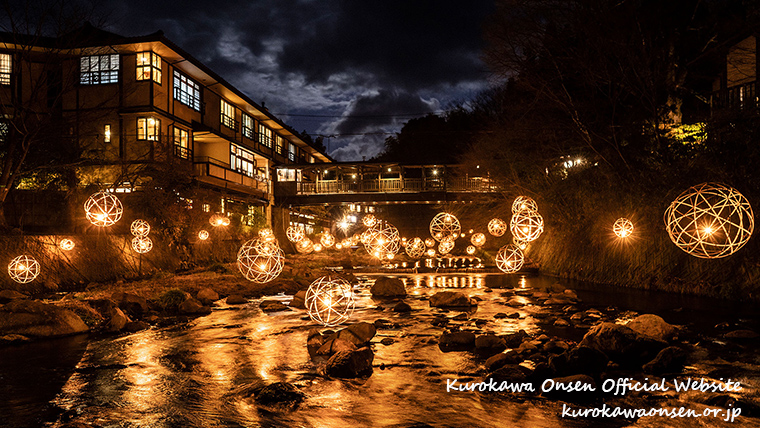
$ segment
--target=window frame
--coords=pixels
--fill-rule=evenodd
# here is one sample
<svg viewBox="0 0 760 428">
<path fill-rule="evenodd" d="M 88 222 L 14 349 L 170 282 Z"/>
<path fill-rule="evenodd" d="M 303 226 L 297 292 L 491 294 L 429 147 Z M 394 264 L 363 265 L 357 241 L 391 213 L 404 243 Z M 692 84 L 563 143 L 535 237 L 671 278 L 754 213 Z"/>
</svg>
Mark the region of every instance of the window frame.
<svg viewBox="0 0 760 428">
<path fill-rule="evenodd" d="M 259 140 L 258 142 L 266 147 L 271 149 L 273 145 L 273 141 L 275 133 L 272 129 L 263 124 L 264 123 L 259 122 Z"/>
<path fill-rule="evenodd" d="M 242 124 L 241 131 L 243 136 L 252 140 L 256 139 L 255 138 L 255 130 L 256 122 L 254 118 L 246 113 L 242 113 Z"/>
<path fill-rule="evenodd" d="M 136 80 L 141 81 L 151 80 L 156 83 L 162 84 L 162 57 L 151 51 L 145 51 L 136 53 Z M 148 62 L 141 62 L 141 56 L 145 56 L 147 54 Z M 146 77 L 145 71 L 148 72 Z"/>
<path fill-rule="evenodd" d="M 174 126 L 172 134 L 173 140 L 173 152 L 176 157 L 183 159 L 188 159 L 188 160 L 192 158 L 192 150 L 190 146 L 190 131 L 180 127 Z M 184 145 L 183 142 L 183 137 L 184 139 Z"/>
<path fill-rule="evenodd" d="M 198 112 L 201 112 L 201 92 L 200 85 L 190 77 L 175 68 L 173 72 L 173 99 Z"/>
<path fill-rule="evenodd" d="M 255 177 L 258 175 L 257 164 L 254 153 L 251 151 L 235 144 L 230 144 L 230 169 L 240 173 L 249 177 Z"/>
<path fill-rule="evenodd" d="M 120 54 L 104 54 L 100 55 L 84 55 L 80 57 L 79 85 L 88 85 L 111 84 L 119 82 L 119 75 L 121 68 Z M 109 67 L 105 70 L 100 67 L 105 64 Z M 98 60 L 93 62 L 93 58 Z"/>
<path fill-rule="evenodd" d="M 0 85 L 11 85 L 12 70 L 13 62 L 13 56 L 9 53 L 0 53 Z M 7 58 L 7 61 L 3 60 Z"/>
<path fill-rule="evenodd" d="M 160 141 L 161 120 L 153 117 L 138 117 L 136 122 L 137 126 L 136 136 L 136 140 L 141 141 Z M 142 128 L 143 132 L 141 134 L 141 127 L 140 122 L 143 121 L 144 123 Z M 153 121 L 153 125 L 149 127 L 151 119 Z M 152 127 L 152 133 L 150 132 L 151 130 Z"/>
<path fill-rule="evenodd" d="M 237 126 L 235 118 L 236 112 L 235 106 L 223 99 L 220 99 L 220 120 L 221 124 L 233 130 L 236 130 Z"/>
</svg>

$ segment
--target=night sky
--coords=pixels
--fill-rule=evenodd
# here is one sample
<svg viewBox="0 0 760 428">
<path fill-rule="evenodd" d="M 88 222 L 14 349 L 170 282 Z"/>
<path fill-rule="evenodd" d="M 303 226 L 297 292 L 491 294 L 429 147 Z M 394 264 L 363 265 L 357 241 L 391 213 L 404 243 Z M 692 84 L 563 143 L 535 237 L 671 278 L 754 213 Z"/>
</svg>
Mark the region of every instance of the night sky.
<svg viewBox="0 0 760 428">
<path fill-rule="evenodd" d="M 361 160 L 362 156 L 372 157 L 382 150 L 384 140 L 411 118 L 439 112 L 459 103 L 464 103 L 489 86 L 491 77 L 481 59 L 481 22 L 492 10 L 492 2 L 487 0 L 468 1 L 440 0 L 420 1 L 400 0 L 386 1 L 323 0 L 189 1 L 180 3 L 138 0 L 132 1 L 110 0 L 100 3 L 100 13 L 107 13 L 108 30 L 127 36 L 145 35 L 162 29 L 165 35 L 257 102 L 265 102 L 269 110 L 297 130 L 332 137 L 324 140 L 329 153 L 338 160 Z"/>
</svg>

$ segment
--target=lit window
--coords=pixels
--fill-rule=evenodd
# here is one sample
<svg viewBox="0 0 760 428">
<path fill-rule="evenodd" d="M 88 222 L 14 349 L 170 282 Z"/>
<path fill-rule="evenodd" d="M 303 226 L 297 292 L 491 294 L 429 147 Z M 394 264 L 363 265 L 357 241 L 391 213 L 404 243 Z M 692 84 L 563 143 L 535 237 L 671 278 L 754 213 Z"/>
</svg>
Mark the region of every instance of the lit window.
<svg viewBox="0 0 760 428">
<path fill-rule="evenodd" d="M 296 153 L 296 147 L 294 144 L 290 143 L 289 144 L 288 159 L 291 161 L 295 161 Z"/>
<path fill-rule="evenodd" d="M 158 136 L 160 135 L 160 120 L 152 118 L 137 118 L 137 140 L 150 140 L 154 141 L 158 140 Z"/>
<path fill-rule="evenodd" d="M 174 73 L 174 99 L 185 105 L 192 108 L 200 113 L 200 86 L 190 78 L 179 72 L 175 68 Z"/>
<path fill-rule="evenodd" d="M 103 55 L 83 56 L 80 60 L 80 84 L 100 84 L 117 83 L 119 70 L 119 55 L 115 54 Z"/>
<path fill-rule="evenodd" d="M 273 133 L 272 130 L 262 124 L 259 124 L 259 143 L 264 145 L 267 147 L 271 148 L 272 146 Z"/>
<path fill-rule="evenodd" d="M 174 152 L 177 157 L 184 159 L 190 159 L 189 136 L 189 131 L 176 127 L 174 127 Z"/>
<path fill-rule="evenodd" d="M 202 205 L 202 211 L 205 212 L 210 212 L 210 204 L 206 203 L 205 203 L 203 204 Z"/>
<path fill-rule="evenodd" d="M 137 80 L 152 80 L 160 84 L 162 76 L 162 62 L 160 56 L 152 52 L 142 52 L 137 54 L 137 64 L 136 68 L 137 74 Z"/>
<path fill-rule="evenodd" d="M 110 143 L 111 141 L 111 126 L 110 124 L 106 124 L 104 127 L 104 142 L 106 143 Z"/>
<path fill-rule="evenodd" d="M 255 158 L 253 153 L 238 146 L 233 144 L 230 144 L 231 149 L 230 160 L 231 169 L 252 177 L 256 175 Z"/>
<path fill-rule="evenodd" d="M 281 135 L 276 135 L 276 152 L 284 156 L 286 155 L 286 145 L 288 144 L 287 140 L 280 136 Z"/>
<path fill-rule="evenodd" d="M 254 139 L 254 121 L 252 117 L 246 114 L 242 114 L 242 132 L 244 136 L 250 139 Z"/>
<path fill-rule="evenodd" d="M 10 85 L 11 67 L 11 54 L 0 54 L 0 85 Z"/>
<path fill-rule="evenodd" d="M 235 116 L 235 110 L 233 106 L 225 101 L 221 99 L 221 120 L 222 124 L 231 129 L 236 129 Z"/>
</svg>

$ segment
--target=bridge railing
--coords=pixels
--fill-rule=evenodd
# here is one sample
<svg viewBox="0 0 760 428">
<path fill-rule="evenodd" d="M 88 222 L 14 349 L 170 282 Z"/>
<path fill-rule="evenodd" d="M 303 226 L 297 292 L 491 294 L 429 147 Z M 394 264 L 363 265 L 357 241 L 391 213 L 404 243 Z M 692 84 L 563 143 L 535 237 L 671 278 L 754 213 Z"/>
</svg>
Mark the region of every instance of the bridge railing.
<svg viewBox="0 0 760 428">
<path fill-rule="evenodd" d="M 321 180 L 314 182 L 299 182 L 297 194 L 302 195 L 325 194 L 358 193 L 376 192 L 381 193 L 391 193 L 437 191 L 466 192 L 493 192 L 497 190 L 496 186 L 486 177 L 456 177 L 446 180 L 439 178 L 426 179 L 420 178 L 388 178 L 357 180 Z"/>
</svg>

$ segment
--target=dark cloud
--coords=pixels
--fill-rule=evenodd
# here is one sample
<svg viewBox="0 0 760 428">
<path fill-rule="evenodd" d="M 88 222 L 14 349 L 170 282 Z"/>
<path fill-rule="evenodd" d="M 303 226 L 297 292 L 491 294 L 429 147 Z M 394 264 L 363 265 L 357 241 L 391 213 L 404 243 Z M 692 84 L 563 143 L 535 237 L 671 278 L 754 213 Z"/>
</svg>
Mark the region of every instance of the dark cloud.
<svg viewBox="0 0 760 428">
<path fill-rule="evenodd" d="M 334 124 L 334 131 L 340 134 L 351 134 L 365 132 L 371 132 L 384 129 L 389 125 L 397 126 L 399 121 L 404 121 L 409 116 L 395 116 L 392 112 L 399 114 L 406 114 L 413 113 L 422 116 L 439 108 L 437 100 L 425 101 L 417 95 L 404 92 L 383 89 L 375 93 L 358 96 L 345 111 L 345 116 Z"/>
</svg>

